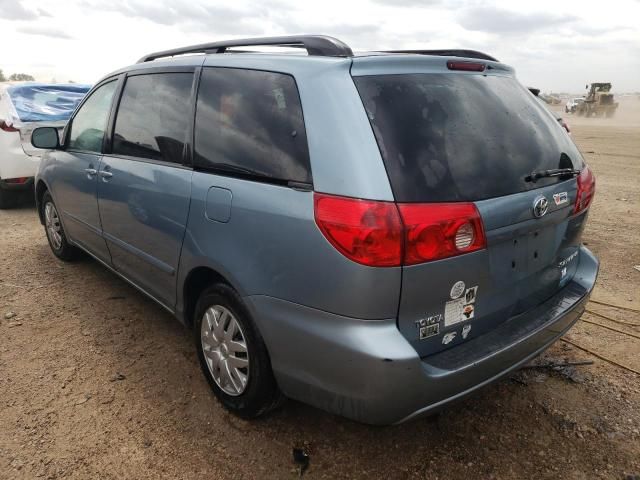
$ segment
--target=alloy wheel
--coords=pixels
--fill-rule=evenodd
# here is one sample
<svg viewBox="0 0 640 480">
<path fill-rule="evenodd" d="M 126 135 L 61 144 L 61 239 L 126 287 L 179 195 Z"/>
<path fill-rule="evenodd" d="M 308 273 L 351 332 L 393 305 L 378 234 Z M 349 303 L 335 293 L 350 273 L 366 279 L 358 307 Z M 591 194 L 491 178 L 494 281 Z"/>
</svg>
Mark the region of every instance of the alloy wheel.
<svg viewBox="0 0 640 480">
<path fill-rule="evenodd" d="M 51 202 L 47 202 L 44 209 L 45 221 L 45 225 L 48 237 L 55 250 L 59 250 L 62 246 L 62 229 L 58 213 L 55 205 Z"/>
<path fill-rule="evenodd" d="M 249 356 L 244 333 L 239 323 L 231 311 L 220 305 L 213 305 L 205 311 L 201 325 L 201 344 L 207 366 L 215 383 L 227 394 L 233 396 L 241 395 L 246 389 L 249 377 Z"/>
</svg>

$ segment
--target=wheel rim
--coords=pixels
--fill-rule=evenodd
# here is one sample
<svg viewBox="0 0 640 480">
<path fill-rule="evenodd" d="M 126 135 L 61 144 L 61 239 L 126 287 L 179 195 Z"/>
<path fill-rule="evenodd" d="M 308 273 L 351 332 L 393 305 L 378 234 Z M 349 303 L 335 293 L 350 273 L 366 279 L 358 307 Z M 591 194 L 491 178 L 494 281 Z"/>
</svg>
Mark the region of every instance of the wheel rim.
<svg viewBox="0 0 640 480">
<path fill-rule="evenodd" d="M 211 375 L 217 386 L 230 396 L 239 396 L 245 391 L 249 376 L 249 356 L 244 333 L 239 323 L 231 312 L 221 305 L 215 305 L 208 308 L 203 317 L 201 329 L 201 344 L 207 366 Z"/>
<path fill-rule="evenodd" d="M 47 202 L 44 210 L 47 235 L 51 243 L 55 250 L 59 250 L 62 245 L 62 229 L 58 213 L 54 204 L 50 202 Z"/>
</svg>

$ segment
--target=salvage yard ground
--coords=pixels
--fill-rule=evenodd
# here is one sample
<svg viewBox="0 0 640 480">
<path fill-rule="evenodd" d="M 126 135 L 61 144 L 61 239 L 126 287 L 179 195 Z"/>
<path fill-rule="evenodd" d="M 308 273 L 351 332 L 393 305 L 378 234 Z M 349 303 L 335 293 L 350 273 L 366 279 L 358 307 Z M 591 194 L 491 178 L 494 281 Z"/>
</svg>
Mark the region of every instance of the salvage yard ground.
<svg viewBox="0 0 640 480">
<path fill-rule="evenodd" d="M 292 401 L 266 419 L 250 422 L 230 416 L 215 400 L 199 370 L 191 334 L 159 307 L 92 260 L 63 265 L 52 256 L 32 205 L 0 212 L 0 479 L 77 478 L 287 479 L 298 476 L 292 460 L 292 447 L 304 447 L 311 456 L 304 478 L 553 479 L 621 479 L 640 474 L 640 374 L 640 338 L 640 272 L 633 267 L 640 264 L 640 99 L 626 96 L 615 119 L 568 117 L 574 138 L 597 176 L 597 192 L 583 240 L 602 260 L 596 291 L 584 317 L 563 340 L 554 345 L 537 363 L 592 360 L 593 364 L 554 369 L 542 367 L 528 368 L 443 411 L 440 415 L 389 428 L 366 427 Z"/>
</svg>

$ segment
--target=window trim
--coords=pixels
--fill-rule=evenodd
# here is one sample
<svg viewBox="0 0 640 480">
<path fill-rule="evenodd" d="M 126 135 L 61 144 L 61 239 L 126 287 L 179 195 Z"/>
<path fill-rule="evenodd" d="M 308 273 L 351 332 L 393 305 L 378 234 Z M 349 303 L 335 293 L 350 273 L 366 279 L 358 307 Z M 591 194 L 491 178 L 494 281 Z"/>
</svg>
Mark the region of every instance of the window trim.
<svg viewBox="0 0 640 480">
<path fill-rule="evenodd" d="M 63 129 L 63 143 L 61 146 L 61 150 L 69 152 L 99 155 L 103 154 L 105 150 L 106 139 L 108 138 L 109 132 L 109 128 L 113 111 L 114 102 L 120 92 L 123 76 L 121 73 L 120 75 L 109 77 L 103 80 L 92 88 L 83 99 Z M 71 148 L 69 148 L 70 137 L 72 128 L 77 115 L 84 105 L 94 94 L 97 90 L 112 82 L 117 82 L 111 101 L 110 109 L 108 110 L 107 123 L 100 152 Z"/>
<path fill-rule="evenodd" d="M 279 186 L 284 186 L 306 191 L 310 191 L 314 189 L 313 176 L 313 171 L 311 159 L 311 152 L 307 132 L 307 127 L 302 99 L 296 76 L 289 72 L 261 68 L 230 66 L 208 65 L 203 64 L 196 73 L 198 76 L 198 83 L 194 100 L 193 109 L 191 156 L 191 165 L 194 171 L 197 171 L 224 177 L 234 178 L 261 183 Z M 264 176 L 259 174 L 239 173 L 226 171 L 222 168 L 218 168 L 210 166 L 197 166 L 194 164 L 195 152 L 195 127 L 197 111 L 197 104 L 200 91 L 201 77 L 206 69 L 216 70 L 225 69 L 234 70 L 263 72 L 288 76 L 293 80 L 297 95 L 302 116 L 302 122 L 305 134 L 307 156 L 308 160 L 310 179 L 310 183 Z"/>
<path fill-rule="evenodd" d="M 162 166 L 175 167 L 188 170 L 192 170 L 192 167 L 190 165 L 186 165 L 182 163 L 169 162 L 167 161 L 127 155 L 118 154 L 110 153 L 104 153 L 101 155 L 105 158 L 114 158 L 143 163 L 158 165 Z"/>
<path fill-rule="evenodd" d="M 201 67 L 191 66 L 176 66 L 174 67 L 164 67 L 148 68 L 129 71 L 122 74 L 122 81 L 116 92 L 117 97 L 117 101 L 113 103 L 112 110 L 103 147 L 103 156 L 110 158 L 120 158 L 126 160 L 185 169 L 192 169 L 192 156 L 193 148 L 192 141 L 194 128 L 195 114 L 195 93 L 196 83 L 199 83 L 199 71 Z M 165 74 L 170 73 L 192 73 L 192 83 L 189 98 L 189 110 L 187 114 L 187 131 L 185 132 L 183 152 L 180 162 L 169 162 L 162 160 L 153 159 L 120 154 L 113 152 L 113 141 L 115 133 L 115 126 L 126 83 L 129 77 L 133 77 L 142 75 Z M 193 116 L 190 114 L 194 112 Z"/>
</svg>

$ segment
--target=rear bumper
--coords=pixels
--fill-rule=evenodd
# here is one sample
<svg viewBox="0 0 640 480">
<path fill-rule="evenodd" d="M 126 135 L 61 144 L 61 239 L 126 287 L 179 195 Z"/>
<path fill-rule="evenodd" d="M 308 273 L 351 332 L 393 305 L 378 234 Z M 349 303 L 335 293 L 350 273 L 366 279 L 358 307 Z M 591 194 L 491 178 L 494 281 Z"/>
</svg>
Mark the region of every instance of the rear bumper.
<svg viewBox="0 0 640 480">
<path fill-rule="evenodd" d="M 0 179 L 8 179 L 28 177 L 34 177 L 37 171 L 41 159 L 37 156 L 29 156 L 25 154 L 20 146 L 14 148 L 10 148 L 4 151 L 0 151 Z"/>
<path fill-rule="evenodd" d="M 567 331 L 580 317 L 595 283 L 599 265 L 597 260 L 586 247 L 581 247 L 580 262 L 574 278 L 552 298 L 531 311 L 508 320 L 497 328 L 456 347 L 421 359 L 397 328 L 395 320 L 365 321 L 340 316 L 265 296 L 251 296 L 246 299 L 268 347 L 276 379 L 285 395 L 323 409 L 364 423 L 377 424 L 399 423 L 437 410 L 448 403 L 463 397 L 509 373 L 545 350 Z"/>
</svg>

